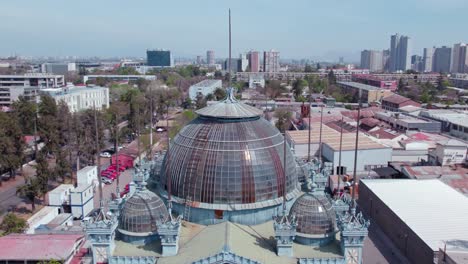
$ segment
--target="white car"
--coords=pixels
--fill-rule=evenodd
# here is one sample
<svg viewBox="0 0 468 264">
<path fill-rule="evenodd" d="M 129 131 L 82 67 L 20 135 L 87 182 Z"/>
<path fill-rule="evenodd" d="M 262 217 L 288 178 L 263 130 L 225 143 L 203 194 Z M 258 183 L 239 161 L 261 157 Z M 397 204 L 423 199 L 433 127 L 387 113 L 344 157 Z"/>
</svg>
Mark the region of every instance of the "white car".
<svg viewBox="0 0 468 264">
<path fill-rule="evenodd" d="M 107 184 L 112 184 L 113 181 L 111 179 L 104 177 L 101 178 L 102 183 Z"/>
<path fill-rule="evenodd" d="M 102 152 L 101 154 L 100 152 L 100 157 L 107 158 L 111 158 L 111 154 L 107 152 Z"/>
</svg>

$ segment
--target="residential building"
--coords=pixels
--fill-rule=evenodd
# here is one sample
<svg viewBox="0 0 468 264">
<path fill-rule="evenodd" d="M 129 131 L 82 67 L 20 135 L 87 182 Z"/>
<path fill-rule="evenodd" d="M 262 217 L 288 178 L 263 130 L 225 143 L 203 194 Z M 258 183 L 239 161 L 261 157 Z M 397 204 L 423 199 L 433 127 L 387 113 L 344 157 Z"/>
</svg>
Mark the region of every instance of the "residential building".
<svg viewBox="0 0 468 264">
<path fill-rule="evenodd" d="M 249 78 L 249 88 L 255 88 L 259 87 L 264 88 L 265 86 L 265 80 L 263 76 L 259 74 L 255 75 L 250 75 Z"/>
<path fill-rule="evenodd" d="M 189 87 L 189 96 L 192 101 L 195 101 L 197 98 L 197 96 L 201 95 L 204 97 L 208 95 L 208 94 L 212 94 L 217 88 L 222 88 L 222 81 L 220 80 L 204 80 L 200 82 Z"/>
<path fill-rule="evenodd" d="M 171 51 L 169 50 L 165 50 L 159 49 L 157 50 L 147 50 L 147 65 L 149 66 L 166 67 L 170 67 L 174 66 L 174 63 Z"/>
<path fill-rule="evenodd" d="M 8 87 L 0 87 L 0 107 L 4 106 L 7 107 L 11 105 L 14 101 L 18 100 L 20 96 L 22 96 L 26 99 L 32 102 L 35 102 L 40 89 L 37 87 L 28 87 L 20 86 L 18 87 L 12 86 Z"/>
<path fill-rule="evenodd" d="M 109 107 L 109 88 L 103 87 L 94 86 L 92 87 L 73 87 L 55 88 L 43 89 L 39 92 L 50 95 L 53 98 L 58 102 L 62 100 L 67 104 L 70 111 L 73 112 L 77 112 L 85 110 L 94 108 L 99 109 L 105 109 Z"/>
<path fill-rule="evenodd" d="M 77 70 L 76 63 L 45 63 L 41 65 L 41 72 L 43 73 L 56 74 L 64 75 L 68 73 L 69 72 L 73 72 Z"/>
<path fill-rule="evenodd" d="M 352 81 L 353 81 L 373 86 L 384 89 L 389 89 L 387 90 L 395 91 L 398 87 L 398 80 L 385 80 L 374 74 L 353 74 L 352 77 Z"/>
<path fill-rule="evenodd" d="M 435 50 L 435 48 L 424 48 L 423 53 L 423 71 L 426 72 L 432 72 L 433 70 L 433 58 Z"/>
<path fill-rule="evenodd" d="M 74 218 L 83 218 L 87 216 L 94 208 L 94 184 L 81 184 L 83 185 L 78 185 L 75 189 L 71 190 L 70 195 L 70 202 L 71 212 Z"/>
<path fill-rule="evenodd" d="M 201 56 L 197 56 L 196 58 L 196 62 L 198 65 L 202 64 L 202 57 Z"/>
<path fill-rule="evenodd" d="M 154 75 L 87 75 L 83 76 L 83 83 L 85 83 L 85 84 L 89 81 L 94 81 L 99 78 L 111 81 L 122 82 L 122 81 L 127 82 L 132 81 L 136 81 L 139 79 L 144 79 L 150 81 L 156 80 L 156 76 Z"/>
<path fill-rule="evenodd" d="M 382 51 L 372 50 L 363 50 L 361 53 L 361 63 L 360 67 L 364 69 L 368 69 L 372 72 L 379 72 L 383 71 L 383 56 Z"/>
<path fill-rule="evenodd" d="M 344 92 L 355 94 L 359 94 L 360 92 L 362 103 L 380 102 L 378 101 L 380 101 L 385 97 L 390 95 L 393 94 L 390 90 L 378 88 L 374 86 L 364 84 L 355 82 L 338 82 L 338 86 L 343 89 Z"/>
<path fill-rule="evenodd" d="M 463 43 L 454 44 L 454 45 L 452 49 L 451 62 L 451 66 L 450 71 L 453 73 L 468 73 L 468 54 L 467 50 L 468 48 L 467 44 Z"/>
<path fill-rule="evenodd" d="M 464 213 L 468 211 L 468 198 L 444 183 L 437 179 L 423 180 L 399 179 L 362 179 L 359 184 L 359 198 L 358 203 L 364 215 L 370 218 L 373 224 L 377 225 L 396 247 L 398 251 L 402 254 L 412 263 L 436 263 L 439 249 L 444 248 L 446 244 L 465 241 L 468 236 L 466 225 L 468 221 L 468 214 Z"/>
<path fill-rule="evenodd" d="M 390 55 L 390 71 L 392 72 L 409 70 L 411 67 L 410 61 L 411 43 L 411 39 L 407 36 L 396 34 L 391 36 Z"/>
<path fill-rule="evenodd" d="M 247 54 L 243 53 L 241 55 L 240 53 L 239 60 L 239 71 L 245 72 L 248 68 L 249 64 L 249 61 L 247 57 Z"/>
<path fill-rule="evenodd" d="M 229 59 L 227 59 L 224 61 L 223 68 L 225 71 L 229 71 L 229 70 L 234 74 L 238 72 L 242 72 L 241 70 L 242 68 L 241 59 L 237 59 L 231 58 L 231 66 L 229 69 Z"/>
<path fill-rule="evenodd" d="M 455 87 L 463 89 L 468 89 L 468 74 L 452 74 L 449 78 L 449 80 L 452 84 Z"/>
<path fill-rule="evenodd" d="M 207 64 L 210 65 L 214 65 L 215 63 L 215 52 L 212 50 L 208 50 L 207 53 Z"/>
<path fill-rule="evenodd" d="M 451 60 L 451 52 L 452 54 L 451 48 L 444 46 L 443 46 L 439 48 L 435 48 L 433 60 L 433 71 L 435 72 L 439 72 L 446 73 L 450 72 Z"/>
<path fill-rule="evenodd" d="M 388 50 L 383 50 L 382 53 L 382 58 L 383 70 L 387 72 L 388 70 L 389 72 L 390 64 L 390 50 L 386 49 Z"/>
<path fill-rule="evenodd" d="M 269 51 L 264 51 L 263 71 L 266 72 L 279 72 L 280 68 L 280 66 L 279 59 L 280 61 L 279 52 L 277 51 L 271 50 Z"/>
<path fill-rule="evenodd" d="M 411 69 L 414 71 L 419 72 L 423 72 L 424 68 L 423 60 L 422 56 L 417 55 L 413 55 L 412 57 L 411 55 Z"/>
<path fill-rule="evenodd" d="M 400 112 L 400 108 L 411 105 L 412 106 L 419 107 L 422 105 L 408 98 L 401 96 L 397 94 L 394 94 L 389 96 L 382 99 L 382 109 L 383 109 L 394 112 Z"/>
<path fill-rule="evenodd" d="M 34 74 L 14 75 L 0 75 L 0 87 L 8 87 L 12 86 L 17 87 L 27 87 L 48 88 L 52 88 L 61 87 L 65 85 L 65 80 L 63 75 L 59 75 L 43 73 L 32 73 Z"/>
<path fill-rule="evenodd" d="M 259 72 L 260 70 L 260 59 L 259 52 L 257 51 L 250 51 L 249 53 L 248 51 L 247 57 L 249 61 L 250 72 Z"/>
</svg>

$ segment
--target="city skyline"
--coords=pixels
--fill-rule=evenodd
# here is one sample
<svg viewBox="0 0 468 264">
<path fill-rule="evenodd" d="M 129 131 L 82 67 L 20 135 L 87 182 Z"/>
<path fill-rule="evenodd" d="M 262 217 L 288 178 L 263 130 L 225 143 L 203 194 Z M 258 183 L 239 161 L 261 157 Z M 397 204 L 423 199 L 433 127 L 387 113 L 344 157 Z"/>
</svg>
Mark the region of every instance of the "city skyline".
<svg viewBox="0 0 468 264">
<path fill-rule="evenodd" d="M 421 55 L 424 47 L 450 45 L 467 41 L 458 33 L 463 31 L 462 16 L 468 9 L 468 3 L 460 0 L 453 0 L 441 2 L 433 0 L 394 1 L 391 6 L 366 0 L 358 4 L 337 0 L 324 3 L 310 3 L 306 1 L 297 1 L 294 5 L 284 2 L 268 5 L 262 0 L 255 1 L 239 1 L 225 4 L 207 0 L 203 5 L 186 1 L 178 1 L 174 3 L 162 3 L 144 2 L 137 5 L 130 3 L 113 4 L 109 1 L 80 3 L 62 3 L 58 1 L 25 2 L 29 5 L 27 9 L 15 3 L 2 3 L 2 9 L 6 11 L 2 16 L 10 22 L 0 25 L 5 38 L 11 40 L 2 44 L 0 55 L 5 56 L 16 54 L 27 56 L 131 56 L 144 57 L 146 49 L 160 48 L 169 49 L 174 52 L 175 57 L 194 57 L 205 54 L 207 50 L 214 50 L 218 58 L 227 57 L 227 28 L 222 24 L 226 19 L 227 10 L 230 6 L 236 21 L 233 31 L 233 54 L 254 50 L 263 51 L 274 49 L 281 52 L 281 58 L 288 59 L 306 58 L 335 61 L 343 55 L 346 61 L 359 61 L 360 53 L 363 49 L 387 49 L 389 45 L 389 36 L 398 33 L 411 37 L 413 44 L 411 54 Z M 40 45 L 31 45 L 32 38 Z M 187 8 L 181 9 L 182 4 Z"/>
</svg>

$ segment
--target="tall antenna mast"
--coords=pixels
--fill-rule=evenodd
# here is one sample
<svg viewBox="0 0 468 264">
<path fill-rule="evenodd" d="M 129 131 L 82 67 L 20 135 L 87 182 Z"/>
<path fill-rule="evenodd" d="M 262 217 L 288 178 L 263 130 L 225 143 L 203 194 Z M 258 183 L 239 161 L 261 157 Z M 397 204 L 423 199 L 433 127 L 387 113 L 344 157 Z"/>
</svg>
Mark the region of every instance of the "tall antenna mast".
<svg viewBox="0 0 468 264">
<path fill-rule="evenodd" d="M 170 163 L 170 143 L 169 124 L 169 102 L 167 105 L 166 128 L 167 136 L 167 145 L 168 143 L 166 154 L 167 158 L 166 165 L 166 180 L 168 196 L 168 206 L 169 214 L 171 217 L 172 207 L 172 199 L 171 194 L 172 182 L 171 177 L 172 179 L 172 175 L 170 175 L 170 168 L 171 164 Z"/>
<path fill-rule="evenodd" d="M 232 85 L 232 78 L 231 73 L 232 75 L 231 68 L 231 11 L 229 8 L 229 57 L 228 62 L 229 80 L 229 89 Z"/>
<path fill-rule="evenodd" d="M 357 160 L 358 150 L 359 134 L 359 130 L 361 103 L 361 89 L 359 89 L 358 109 L 358 111 L 356 121 L 356 129 L 355 148 L 354 159 L 353 178 L 352 191 L 353 209 L 357 208 L 356 207 L 356 202 L 355 198 L 356 192 L 356 187 L 358 179 L 357 172 L 356 174 L 357 168 Z"/>
<path fill-rule="evenodd" d="M 99 205 L 101 212 L 103 208 L 103 194 L 101 174 L 101 168 L 100 155 L 99 138 L 98 127 L 97 116 L 97 112 L 95 104 L 95 102 L 93 102 L 94 121 L 95 125 L 95 135 L 96 139 L 95 142 L 96 146 L 97 164 L 97 169 L 99 184 Z"/>
<path fill-rule="evenodd" d="M 338 177 L 338 184 L 337 191 L 339 194 L 340 190 L 340 184 L 342 173 L 341 163 L 342 155 L 342 149 L 343 131 L 343 119 L 344 121 L 343 115 L 341 119 L 340 130 L 340 138 L 339 153 L 339 157 L 338 168 L 339 172 L 337 173 Z"/>
<path fill-rule="evenodd" d="M 322 167 L 322 135 L 323 117 L 323 104 L 321 107 L 320 128 L 319 139 L 319 161 L 320 161 L 318 170 L 319 173 Z"/>
<path fill-rule="evenodd" d="M 311 94 L 309 95 L 308 112 L 308 155 L 307 162 L 310 162 L 311 160 L 311 145 L 310 147 L 311 141 Z"/>
</svg>

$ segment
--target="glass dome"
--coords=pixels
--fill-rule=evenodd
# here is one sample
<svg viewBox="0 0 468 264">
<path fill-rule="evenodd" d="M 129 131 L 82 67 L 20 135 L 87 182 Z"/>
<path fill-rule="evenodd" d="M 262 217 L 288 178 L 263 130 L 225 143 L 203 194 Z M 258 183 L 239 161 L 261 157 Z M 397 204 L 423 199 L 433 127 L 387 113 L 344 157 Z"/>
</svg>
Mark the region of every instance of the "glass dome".
<svg viewBox="0 0 468 264">
<path fill-rule="evenodd" d="M 297 233 L 309 235 L 327 235 L 333 233 L 335 230 L 336 214 L 328 197 L 323 194 L 316 194 L 308 192 L 299 197 L 292 206 L 290 212 L 290 216 L 295 215 L 297 222 Z"/>
<path fill-rule="evenodd" d="M 171 187 L 172 195 L 184 199 L 189 197 L 195 202 L 214 204 L 245 204 L 261 202 L 279 198 L 283 195 L 283 186 L 285 175 L 283 169 L 283 136 L 271 123 L 260 116 L 262 112 L 258 109 L 243 104 L 230 97 L 222 102 L 197 111 L 200 116 L 184 127 L 174 139 L 163 163 L 160 182 L 163 188 L 167 191 L 167 174 L 171 175 Z M 297 189 L 297 180 L 296 163 L 289 146 L 287 146 L 286 179 L 286 192 L 289 194 Z"/>
<path fill-rule="evenodd" d="M 144 188 L 143 189 L 136 191 L 124 204 L 120 215 L 119 228 L 121 230 L 134 233 L 152 233 L 157 231 L 156 223 L 158 222 L 167 220 L 169 216 L 168 211 L 162 199 L 148 189 Z"/>
</svg>

